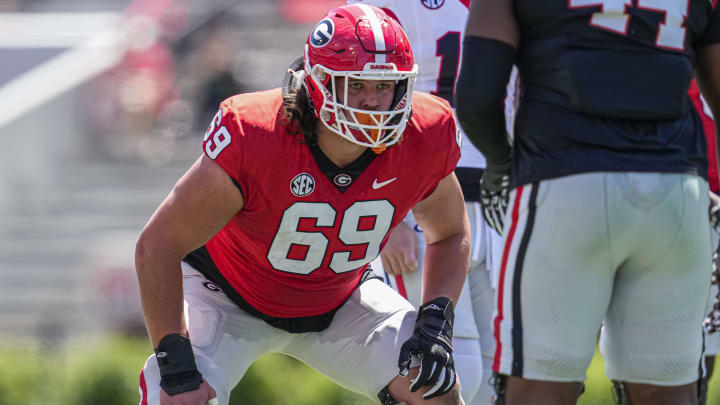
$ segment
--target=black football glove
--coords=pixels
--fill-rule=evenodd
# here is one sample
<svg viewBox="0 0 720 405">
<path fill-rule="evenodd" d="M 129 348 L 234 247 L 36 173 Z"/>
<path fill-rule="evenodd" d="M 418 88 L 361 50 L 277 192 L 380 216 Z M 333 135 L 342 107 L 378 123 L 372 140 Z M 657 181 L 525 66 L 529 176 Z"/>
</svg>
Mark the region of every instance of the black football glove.
<svg viewBox="0 0 720 405">
<path fill-rule="evenodd" d="M 413 335 L 402 345 L 398 362 L 399 374 L 403 376 L 408 374 L 412 356 L 416 355 L 420 358 L 421 362 L 418 376 L 412 382 L 410 388 L 411 392 L 416 392 L 421 386 L 431 386 L 430 390 L 422 396 L 427 399 L 446 394 L 454 385 L 456 379 L 452 354 L 452 342 L 454 317 L 453 302 L 449 298 L 439 297 L 420 306 Z"/>
<path fill-rule="evenodd" d="M 720 328 L 720 296 L 715 296 L 712 307 L 703 322 L 703 326 L 708 334 L 716 333 Z M 717 249 L 713 254 L 712 267 L 713 271 L 711 281 L 713 285 L 718 285 L 720 278 L 720 272 L 718 268 L 719 255 Z M 720 290 L 717 294 L 720 295 Z"/>
<path fill-rule="evenodd" d="M 512 156 L 500 164 L 492 164 L 489 161 L 480 181 L 480 200 L 482 207 L 483 216 L 488 225 L 502 235 L 504 223 L 504 218 L 508 205 L 509 195 L 510 177 L 512 165 Z"/>
<path fill-rule="evenodd" d="M 720 233 L 720 203 L 716 202 L 711 196 L 709 208 L 709 218 L 711 226 L 715 229 L 716 232 Z"/>
</svg>

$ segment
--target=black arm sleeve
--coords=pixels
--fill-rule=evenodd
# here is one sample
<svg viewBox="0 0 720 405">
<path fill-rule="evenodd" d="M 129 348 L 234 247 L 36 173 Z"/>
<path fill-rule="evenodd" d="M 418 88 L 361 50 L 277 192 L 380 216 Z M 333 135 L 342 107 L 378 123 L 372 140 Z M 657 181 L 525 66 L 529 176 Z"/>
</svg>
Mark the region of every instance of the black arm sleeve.
<svg viewBox="0 0 720 405">
<path fill-rule="evenodd" d="M 511 148 L 507 134 L 504 113 L 504 101 L 506 97 L 506 88 L 516 57 L 516 49 L 502 41 L 480 37 L 469 36 L 464 39 L 461 69 L 456 85 L 455 98 L 456 112 L 460 125 L 471 141 L 483 154 L 489 163 L 497 164 L 507 161 L 511 154 Z"/>
<path fill-rule="evenodd" d="M 713 10 L 709 21 L 705 31 L 699 39 L 697 43 L 701 45 L 707 45 L 716 43 L 720 42 L 720 4 L 713 9 Z"/>
</svg>

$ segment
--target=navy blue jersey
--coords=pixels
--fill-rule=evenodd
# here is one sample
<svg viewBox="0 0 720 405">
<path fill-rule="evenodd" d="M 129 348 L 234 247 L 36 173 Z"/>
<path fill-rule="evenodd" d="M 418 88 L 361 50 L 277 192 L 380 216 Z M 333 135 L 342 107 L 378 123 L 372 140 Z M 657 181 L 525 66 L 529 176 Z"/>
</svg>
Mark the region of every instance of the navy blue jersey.
<svg viewBox="0 0 720 405">
<path fill-rule="evenodd" d="M 514 187 L 539 180 L 592 171 L 628 171 L 690 173 L 707 176 L 706 149 L 701 119 L 686 94 L 692 79 L 695 49 L 703 45 L 720 42 L 720 11 L 716 0 L 515 0 L 515 10 L 521 33 L 518 64 L 523 87 L 516 119 Z"/>
</svg>

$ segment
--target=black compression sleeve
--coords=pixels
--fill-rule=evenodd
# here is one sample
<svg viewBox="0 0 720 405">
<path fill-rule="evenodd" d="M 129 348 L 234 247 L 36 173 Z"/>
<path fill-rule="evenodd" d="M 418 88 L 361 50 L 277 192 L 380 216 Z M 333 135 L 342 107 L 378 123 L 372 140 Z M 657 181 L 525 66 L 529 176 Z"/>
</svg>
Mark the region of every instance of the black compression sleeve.
<svg viewBox="0 0 720 405">
<path fill-rule="evenodd" d="M 504 102 L 506 95 L 506 88 L 516 57 L 516 49 L 502 41 L 480 37 L 468 36 L 463 41 L 461 69 L 456 85 L 455 104 L 458 120 L 463 130 L 471 141 L 483 154 L 490 163 L 498 164 L 507 161 L 512 151 L 507 134 L 504 113 Z"/>
<path fill-rule="evenodd" d="M 713 9 L 709 22 L 706 27 L 706 30 L 698 40 L 697 43 L 701 45 L 707 45 L 714 44 L 720 42 L 720 4 Z"/>
</svg>

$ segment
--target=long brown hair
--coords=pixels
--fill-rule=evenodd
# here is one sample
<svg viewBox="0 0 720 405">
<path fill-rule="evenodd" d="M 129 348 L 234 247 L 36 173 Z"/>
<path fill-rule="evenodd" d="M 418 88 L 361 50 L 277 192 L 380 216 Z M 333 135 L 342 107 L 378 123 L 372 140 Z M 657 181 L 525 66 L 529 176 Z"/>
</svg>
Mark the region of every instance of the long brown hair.
<svg viewBox="0 0 720 405">
<path fill-rule="evenodd" d="M 317 144 L 317 133 L 314 131 L 317 126 L 317 120 L 306 91 L 301 84 L 291 79 L 295 74 L 289 70 L 283 82 L 283 102 L 282 117 L 285 121 L 289 132 L 301 139 L 302 142 L 312 145 Z M 297 64 L 302 61 L 302 56 L 291 65 L 291 67 L 301 68 Z"/>
</svg>

